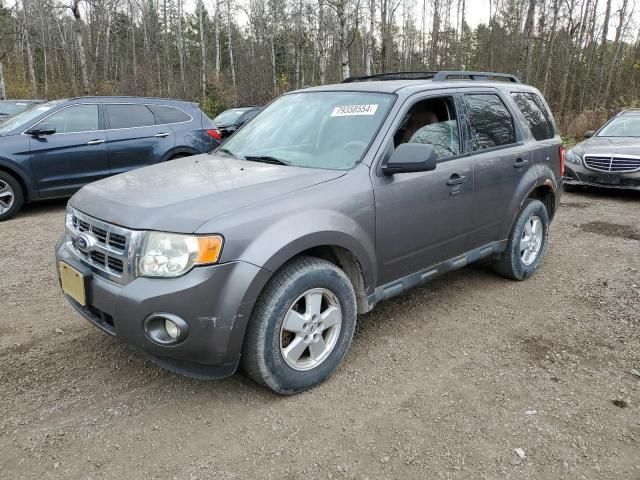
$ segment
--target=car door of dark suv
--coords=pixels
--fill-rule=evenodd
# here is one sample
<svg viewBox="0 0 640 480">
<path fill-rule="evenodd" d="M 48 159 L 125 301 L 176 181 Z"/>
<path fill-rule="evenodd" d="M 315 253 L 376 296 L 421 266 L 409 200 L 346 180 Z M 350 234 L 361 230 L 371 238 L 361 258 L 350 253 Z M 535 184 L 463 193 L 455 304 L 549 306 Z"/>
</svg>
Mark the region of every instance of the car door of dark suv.
<svg viewBox="0 0 640 480">
<path fill-rule="evenodd" d="M 108 151 L 111 173 L 115 174 L 156 163 L 163 159 L 166 155 L 175 146 L 175 134 L 168 125 L 156 125 L 156 119 L 151 110 L 145 104 L 129 103 L 108 103 L 104 105 L 105 119 L 107 127 Z"/>
<path fill-rule="evenodd" d="M 464 90 L 462 100 L 466 110 L 467 148 L 473 160 L 475 176 L 475 197 L 467 246 L 469 250 L 497 241 L 506 239 L 511 225 L 520 205 L 520 193 L 523 183 L 535 185 L 536 177 L 531 147 L 525 140 L 520 124 L 515 121 L 511 106 L 497 89 L 485 89 Z"/>
</svg>

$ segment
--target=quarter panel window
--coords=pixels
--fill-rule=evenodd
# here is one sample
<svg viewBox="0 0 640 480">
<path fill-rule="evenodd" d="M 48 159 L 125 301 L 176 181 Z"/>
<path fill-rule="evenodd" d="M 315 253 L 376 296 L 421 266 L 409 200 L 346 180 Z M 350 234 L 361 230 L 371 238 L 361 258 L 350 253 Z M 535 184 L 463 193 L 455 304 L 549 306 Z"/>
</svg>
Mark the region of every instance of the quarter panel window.
<svg viewBox="0 0 640 480">
<path fill-rule="evenodd" d="M 190 121 L 192 118 L 180 109 L 176 107 L 167 106 L 161 105 L 146 105 L 152 111 L 155 116 L 156 122 L 158 125 L 163 124 L 178 123 Z"/>
<path fill-rule="evenodd" d="M 516 104 L 524 116 L 534 138 L 538 141 L 549 139 L 555 137 L 555 131 L 548 112 L 541 100 L 536 94 L 530 93 L 511 93 Z"/>
<path fill-rule="evenodd" d="M 40 125 L 46 124 L 51 125 L 56 128 L 56 133 L 68 133 L 92 131 L 97 131 L 99 127 L 98 105 L 94 104 L 86 104 L 82 105 L 77 105 L 65 108 L 55 113 L 39 122 Z"/>
<path fill-rule="evenodd" d="M 472 134 L 472 148 L 474 151 L 512 144 L 516 142 L 513 119 L 507 108 L 498 95 L 494 94 L 469 94 L 464 97 L 465 102 Z"/>
<path fill-rule="evenodd" d="M 106 104 L 105 109 L 108 120 L 110 129 L 131 128 L 136 127 L 151 126 L 155 125 L 155 119 L 153 113 L 145 105 L 127 104 Z"/>
</svg>

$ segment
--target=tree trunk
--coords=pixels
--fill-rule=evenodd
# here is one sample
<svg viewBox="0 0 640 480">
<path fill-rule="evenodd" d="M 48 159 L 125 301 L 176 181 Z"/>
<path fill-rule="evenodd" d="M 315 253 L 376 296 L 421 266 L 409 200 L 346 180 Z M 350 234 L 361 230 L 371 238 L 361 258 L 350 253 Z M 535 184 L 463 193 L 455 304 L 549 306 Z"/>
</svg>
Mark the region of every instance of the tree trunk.
<svg viewBox="0 0 640 480">
<path fill-rule="evenodd" d="M 79 9 L 79 0 L 74 0 L 71 8 L 75 20 L 74 23 L 74 28 L 76 37 L 76 41 L 78 49 L 78 54 L 81 72 L 83 89 L 83 95 L 89 95 L 89 83 L 87 71 L 86 60 L 83 38 L 84 22 L 82 21 Z"/>
<path fill-rule="evenodd" d="M 215 46 L 216 50 L 215 61 L 215 68 L 216 80 L 219 80 L 221 55 L 220 57 L 220 24 L 221 18 L 220 13 L 220 0 L 216 0 L 215 5 L 215 35 Z"/>
<path fill-rule="evenodd" d="M 232 83 L 235 91 L 237 91 L 236 74 L 234 62 L 233 50 L 232 41 L 232 30 L 231 5 L 231 0 L 227 0 L 227 13 L 228 35 L 228 43 L 229 55 L 230 67 L 232 79 Z"/>
<path fill-rule="evenodd" d="M 30 36 L 26 0 L 22 0 L 24 20 L 24 35 L 26 46 L 26 50 L 28 67 L 30 82 L 30 88 L 32 97 L 37 97 L 37 81 L 35 71 L 33 53 L 30 40 Z"/>
<path fill-rule="evenodd" d="M 206 88 L 206 45 L 205 40 L 203 22 L 204 8 L 204 3 L 200 2 L 198 7 L 199 11 L 199 27 L 201 50 L 201 93 L 204 98 Z"/>
<path fill-rule="evenodd" d="M 0 61 L 0 100 L 6 100 L 6 89 L 5 85 L 4 68 L 3 61 Z"/>
<path fill-rule="evenodd" d="M 177 38 L 178 50 L 179 62 L 180 74 L 181 86 L 183 97 L 186 92 L 186 83 L 185 60 L 184 44 L 183 27 L 183 17 L 182 0 L 177 0 L 178 20 Z"/>
<path fill-rule="evenodd" d="M 529 2 L 523 35 L 524 43 L 524 75 L 525 83 L 531 83 L 531 76 L 532 60 L 533 46 L 534 24 L 535 14 L 536 0 L 529 0 Z"/>
</svg>

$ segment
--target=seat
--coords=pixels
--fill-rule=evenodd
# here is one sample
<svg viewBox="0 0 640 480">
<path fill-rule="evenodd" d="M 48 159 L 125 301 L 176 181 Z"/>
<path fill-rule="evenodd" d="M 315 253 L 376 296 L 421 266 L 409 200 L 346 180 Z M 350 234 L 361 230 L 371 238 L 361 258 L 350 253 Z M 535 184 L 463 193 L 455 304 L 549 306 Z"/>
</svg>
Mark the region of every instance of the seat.
<svg viewBox="0 0 640 480">
<path fill-rule="evenodd" d="M 460 152 L 459 138 L 457 122 L 453 120 L 441 122 L 432 123 L 417 130 L 411 137 L 408 143 L 416 143 L 429 144 L 433 145 L 439 158 L 443 158 L 458 155 Z"/>
</svg>

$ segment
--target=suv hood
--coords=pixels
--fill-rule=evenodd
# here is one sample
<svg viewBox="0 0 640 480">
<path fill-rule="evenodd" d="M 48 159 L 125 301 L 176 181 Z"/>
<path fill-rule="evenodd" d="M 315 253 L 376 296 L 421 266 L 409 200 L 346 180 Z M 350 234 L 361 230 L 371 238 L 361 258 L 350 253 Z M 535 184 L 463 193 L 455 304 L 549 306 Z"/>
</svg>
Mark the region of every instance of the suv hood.
<svg viewBox="0 0 640 480">
<path fill-rule="evenodd" d="M 574 151 L 578 154 L 603 154 L 640 155 L 640 138 L 628 137 L 600 137 L 594 136 L 580 143 L 574 147 Z"/>
<path fill-rule="evenodd" d="M 191 233 L 208 220 L 257 204 L 263 204 L 283 195 L 341 177 L 346 171 L 326 170 L 274 165 L 235 159 L 221 155 L 202 154 L 159 164 L 135 170 L 95 182 L 84 187 L 71 198 L 69 204 L 84 213 L 110 223 L 137 230 L 156 230 L 183 233 Z"/>
</svg>

